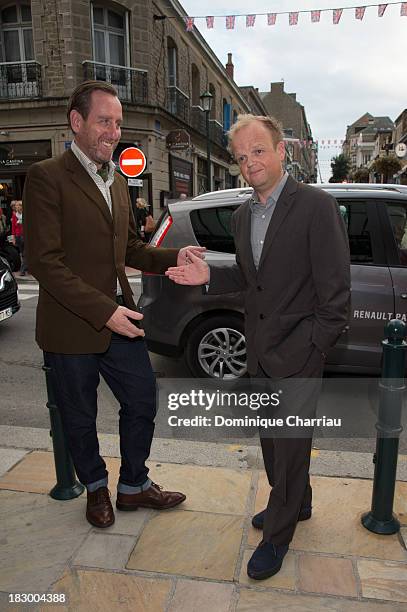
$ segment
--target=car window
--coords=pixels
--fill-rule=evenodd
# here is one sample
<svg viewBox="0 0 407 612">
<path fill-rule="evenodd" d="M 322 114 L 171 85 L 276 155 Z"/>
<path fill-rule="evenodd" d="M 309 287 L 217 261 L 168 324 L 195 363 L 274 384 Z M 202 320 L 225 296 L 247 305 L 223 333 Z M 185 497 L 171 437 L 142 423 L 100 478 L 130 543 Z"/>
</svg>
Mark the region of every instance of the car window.
<svg viewBox="0 0 407 612">
<path fill-rule="evenodd" d="M 353 201 L 339 201 L 339 208 L 347 230 L 349 241 L 351 263 L 372 263 L 373 259 L 372 242 L 366 202 Z"/>
<path fill-rule="evenodd" d="M 400 265 L 407 267 L 407 204 L 396 203 L 386 203 L 387 210 L 389 217 L 398 252 Z"/>
<path fill-rule="evenodd" d="M 193 229 L 197 240 L 200 245 L 205 247 L 209 250 L 228 253 L 235 253 L 235 246 L 233 237 L 231 233 L 231 217 L 236 208 L 235 206 L 218 207 L 204 208 L 191 211 L 190 216 Z"/>
</svg>

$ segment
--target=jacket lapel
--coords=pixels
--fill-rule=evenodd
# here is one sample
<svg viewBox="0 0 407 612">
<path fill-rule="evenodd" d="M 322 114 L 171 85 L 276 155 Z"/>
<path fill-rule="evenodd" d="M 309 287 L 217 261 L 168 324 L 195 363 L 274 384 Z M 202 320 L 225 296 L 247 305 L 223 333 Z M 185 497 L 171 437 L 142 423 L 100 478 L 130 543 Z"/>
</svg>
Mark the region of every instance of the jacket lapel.
<svg viewBox="0 0 407 612">
<path fill-rule="evenodd" d="M 280 227 L 288 214 L 295 200 L 295 196 L 297 189 L 297 183 L 293 178 L 289 176 L 282 192 L 278 200 L 267 230 L 264 244 L 259 264 L 259 271 Z"/>
<path fill-rule="evenodd" d="M 87 197 L 95 203 L 109 224 L 112 224 L 112 215 L 111 215 L 107 204 L 103 196 L 97 186 L 75 155 L 69 150 L 64 154 L 65 158 L 65 165 L 67 169 L 71 174 L 71 179 L 83 192 Z"/>
<path fill-rule="evenodd" d="M 247 264 L 250 269 L 250 274 L 256 275 L 257 273 L 254 263 L 253 256 L 251 241 L 251 215 L 250 200 L 243 204 L 242 217 L 241 224 L 242 222 L 242 232 L 243 238 L 242 243 L 243 247 L 242 251 L 242 255 Z"/>
<path fill-rule="evenodd" d="M 120 183 L 116 176 L 116 178 L 110 188 L 112 202 L 112 206 L 113 224 L 116 229 L 119 225 L 120 209 L 120 203 L 121 199 L 120 192 Z"/>
</svg>

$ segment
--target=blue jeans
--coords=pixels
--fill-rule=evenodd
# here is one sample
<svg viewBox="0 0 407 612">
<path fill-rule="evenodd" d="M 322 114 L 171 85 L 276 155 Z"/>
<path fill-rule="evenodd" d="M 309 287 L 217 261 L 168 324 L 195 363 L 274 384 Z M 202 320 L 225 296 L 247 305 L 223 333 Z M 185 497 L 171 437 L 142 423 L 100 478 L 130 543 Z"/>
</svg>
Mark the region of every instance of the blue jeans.
<svg viewBox="0 0 407 612">
<path fill-rule="evenodd" d="M 72 355 L 44 352 L 45 364 L 51 368 L 51 378 L 54 388 L 57 405 L 61 413 L 64 430 L 68 445 L 79 480 L 85 485 L 106 479 L 108 475 L 105 462 L 100 455 L 96 428 L 97 406 L 97 390 L 101 374 L 120 404 L 119 423 L 121 462 L 119 483 L 133 487 L 140 487 L 148 481 L 148 469 L 145 464 L 149 454 L 154 431 L 154 420 L 156 412 L 156 392 L 155 379 L 144 339 L 137 338 L 133 339 L 113 333 L 109 348 L 105 353 Z"/>
</svg>

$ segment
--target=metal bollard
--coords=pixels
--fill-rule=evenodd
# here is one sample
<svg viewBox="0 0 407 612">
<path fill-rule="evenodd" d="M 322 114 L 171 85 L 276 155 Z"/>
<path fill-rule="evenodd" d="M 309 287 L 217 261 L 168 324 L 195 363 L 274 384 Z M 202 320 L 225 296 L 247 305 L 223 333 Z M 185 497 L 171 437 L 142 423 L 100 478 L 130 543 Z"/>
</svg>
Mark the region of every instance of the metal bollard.
<svg viewBox="0 0 407 612">
<path fill-rule="evenodd" d="M 383 351 L 383 357 L 382 374 L 380 382 L 380 399 L 378 421 L 376 425 L 377 432 L 376 451 L 374 459 L 375 466 L 371 510 L 362 516 L 361 521 L 365 528 L 377 534 L 389 535 L 398 532 L 400 527 L 399 522 L 393 513 L 393 509 L 399 442 L 399 437 L 402 430 L 401 417 L 403 394 L 405 387 L 405 368 L 407 348 L 406 336 L 407 327 L 401 320 L 393 319 L 385 327 L 386 339 L 382 341 Z"/>
<path fill-rule="evenodd" d="M 63 429 L 61 416 L 56 404 L 54 391 L 51 376 L 51 368 L 44 364 L 43 369 L 46 377 L 47 397 L 47 404 L 50 414 L 51 435 L 53 444 L 54 458 L 57 482 L 49 494 L 53 499 L 60 500 L 67 500 L 75 498 L 81 495 L 85 488 L 81 483 L 77 481 L 74 468 L 71 457 L 68 450 Z"/>
</svg>

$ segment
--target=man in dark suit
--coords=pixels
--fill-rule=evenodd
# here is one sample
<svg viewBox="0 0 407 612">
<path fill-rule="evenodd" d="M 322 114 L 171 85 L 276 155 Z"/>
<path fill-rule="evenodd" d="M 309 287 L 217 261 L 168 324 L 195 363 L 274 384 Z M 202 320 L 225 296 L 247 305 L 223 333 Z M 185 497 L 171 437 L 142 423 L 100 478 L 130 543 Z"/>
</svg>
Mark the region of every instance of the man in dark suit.
<svg viewBox="0 0 407 612">
<path fill-rule="evenodd" d="M 68 122 L 75 136 L 71 149 L 59 156 L 31 166 L 25 183 L 24 200 L 27 262 L 30 272 L 38 279 L 40 287 L 37 311 L 36 338 L 50 368 L 67 441 L 79 479 L 87 488 L 87 520 L 96 527 L 109 527 L 115 519 L 108 489 L 106 464 L 100 455 L 96 428 L 97 390 L 101 373 L 120 404 L 120 438 L 121 464 L 116 506 L 120 510 L 135 510 L 139 507 L 162 509 L 173 507 L 185 500 L 183 493 L 164 491 L 149 479 L 146 464 L 154 431 L 155 403 L 155 380 L 143 338 L 144 332 L 137 324 L 143 316 L 135 310 L 132 292 L 125 273 L 125 265 L 161 274 L 170 266 L 186 263 L 186 249 L 157 249 L 145 245 L 137 235 L 126 181 L 116 170 L 111 156 L 121 137 L 122 109 L 115 89 L 110 84 L 98 81 L 88 81 L 75 88 L 68 105 Z M 203 249 L 194 249 L 198 255 Z"/>
<path fill-rule="evenodd" d="M 243 291 L 245 296 L 245 331 L 247 347 L 248 371 L 252 377 L 264 377 L 282 393 L 282 405 L 288 414 L 312 416 L 315 411 L 326 354 L 346 327 L 350 292 L 350 266 L 348 242 L 345 229 L 336 201 L 322 190 L 297 182 L 284 171 L 285 144 L 280 124 L 274 118 L 241 115 L 229 133 L 230 149 L 240 167 L 242 176 L 254 189 L 253 196 L 236 211 L 231 219 L 236 248 L 236 264 L 232 266 L 209 266 L 191 253 L 189 264 L 169 269 L 166 274 L 178 284 L 207 284 L 210 294 Z M 253 526 L 263 530 L 263 539 L 248 563 L 248 576 L 257 579 L 264 579 L 278 572 L 293 536 L 297 521 L 310 518 L 312 492 L 309 480 L 309 470 L 312 430 L 297 437 L 284 437 L 275 433 L 271 437 L 260 434 L 265 467 L 272 490 L 267 508 L 252 518 Z"/>
</svg>

